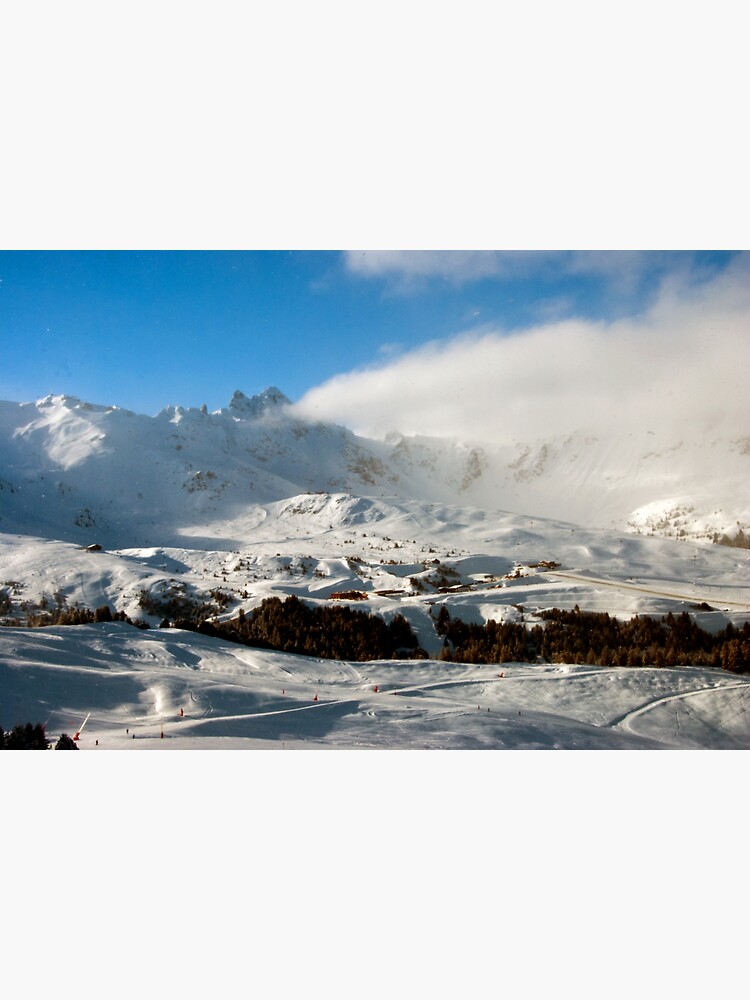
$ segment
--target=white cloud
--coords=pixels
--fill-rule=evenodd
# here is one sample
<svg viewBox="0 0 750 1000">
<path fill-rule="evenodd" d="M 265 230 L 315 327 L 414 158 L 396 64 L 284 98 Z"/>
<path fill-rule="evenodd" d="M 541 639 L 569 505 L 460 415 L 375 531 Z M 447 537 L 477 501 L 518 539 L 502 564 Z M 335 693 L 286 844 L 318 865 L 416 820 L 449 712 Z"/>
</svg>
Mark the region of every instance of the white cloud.
<svg viewBox="0 0 750 1000">
<path fill-rule="evenodd" d="M 345 267 L 351 273 L 364 278 L 377 278 L 386 280 L 391 288 L 404 292 L 422 288 L 429 279 L 442 279 L 459 286 L 490 278 L 502 281 L 534 276 L 591 276 L 605 281 L 614 291 L 633 292 L 649 271 L 656 274 L 678 271 L 688 274 L 695 265 L 693 254 L 684 251 L 679 257 L 668 251 L 617 250 L 525 250 L 515 251 L 493 250 L 377 250 L 373 251 L 353 250 L 344 252 Z"/>
<path fill-rule="evenodd" d="M 653 267 L 659 259 L 659 253 L 631 250 L 568 250 L 564 251 L 548 250 L 348 250 L 343 253 L 347 271 L 365 278 L 386 278 L 401 288 L 408 288 L 425 279 L 440 278 L 460 286 L 487 278 L 508 280 L 546 271 L 550 274 L 589 274 L 618 283 L 633 284 L 649 266 Z"/>
<path fill-rule="evenodd" d="M 412 283 L 431 278 L 441 278 L 460 285 L 490 277 L 505 278 L 523 274 L 533 266 L 538 267 L 548 261 L 553 261 L 558 255 L 552 251 L 438 250 L 389 251 L 383 250 L 369 251 L 353 250 L 344 253 L 346 267 L 351 272 L 363 277 L 384 277 L 394 280 L 401 286 L 409 287 Z"/>
<path fill-rule="evenodd" d="M 619 423 L 625 428 L 665 426 L 679 433 L 699 432 L 721 423 L 747 433 L 748 339 L 750 332 L 750 264 L 745 256 L 736 258 L 720 276 L 696 286 L 677 276 L 665 282 L 654 305 L 642 316 L 609 323 L 573 320 L 543 324 L 512 334 L 491 327 L 427 345 L 372 368 L 341 374 L 307 393 L 296 406 L 299 413 L 311 418 L 341 423 L 369 436 L 382 436 L 391 431 L 503 442 Z"/>
</svg>

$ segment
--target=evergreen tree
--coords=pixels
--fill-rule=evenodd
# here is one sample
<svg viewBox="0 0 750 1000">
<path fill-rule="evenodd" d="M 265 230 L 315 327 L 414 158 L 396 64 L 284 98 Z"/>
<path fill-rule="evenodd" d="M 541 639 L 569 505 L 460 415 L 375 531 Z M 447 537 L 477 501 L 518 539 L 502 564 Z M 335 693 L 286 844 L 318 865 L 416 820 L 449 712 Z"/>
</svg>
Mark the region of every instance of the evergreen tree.
<svg viewBox="0 0 750 1000">
<path fill-rule="evenodd" d="M 45 736 L 44 727 L 39 723 L 33 726 L 30 722 L 24 725 L 17 724 L 10 733 L 4 734 L 4 749 L 13 750 L 44 750 L 48 749 L 50 742 Z"/>
<path fill-rule="evenodd" d="M 439 636 L 443 636 L 447 633 L 450 621 L 450 615 L 447 607 L 444 603 L 440 609 L 435 627 L 436 631 Z"/>
</svg>

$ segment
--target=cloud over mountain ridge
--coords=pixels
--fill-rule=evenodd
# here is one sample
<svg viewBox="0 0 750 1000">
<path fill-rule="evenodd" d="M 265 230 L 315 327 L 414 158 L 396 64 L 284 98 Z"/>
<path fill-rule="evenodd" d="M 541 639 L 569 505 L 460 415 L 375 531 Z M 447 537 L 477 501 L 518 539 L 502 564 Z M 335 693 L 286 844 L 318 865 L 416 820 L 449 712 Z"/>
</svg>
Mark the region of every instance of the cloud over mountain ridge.
<svg viewBox="0 0 750 1000">
<path fill-rule="evenodd" d="M 629 431 L 606 425 L 597 433 L 581 430 L 493 445 L 422 435 L 391 434 L 385 440 L 364 438 L 341 425 L 303 418 L 279 389 L 271 388 L 254 398 L 237 391 L 228 407 L 214 412 L 169 406 L 153 418 L 64 396 L 50 396 L 34 404 L 0 403 L 0 458 L 2 462 L 0 529 L 74 541 L 89 538 L 93 530 L 110 544 L 165 544 L 184 534 L 234 538 L 253 505 L 273 503 L 308 492 L 337 492 L 504 510 L 623 530 L 681 529 L 684 534 L 706 537 L 750 520 L 745 494 L 750 437 L 719 430 L 702 437 L 663 428 Z"/>
</svg>

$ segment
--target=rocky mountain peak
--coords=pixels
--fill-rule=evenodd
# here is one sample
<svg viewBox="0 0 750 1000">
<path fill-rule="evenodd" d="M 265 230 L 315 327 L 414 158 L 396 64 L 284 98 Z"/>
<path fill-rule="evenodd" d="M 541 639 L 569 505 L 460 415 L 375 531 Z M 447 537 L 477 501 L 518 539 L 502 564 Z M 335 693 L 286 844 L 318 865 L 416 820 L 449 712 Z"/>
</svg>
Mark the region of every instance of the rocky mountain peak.
<svg viewBox="0 0 750 1000">
<path fill-rule="evenodd" d="M 267 387 L 262 393 L 249 398 L 239 389 L 235 391 L 229 405 L 229 410 L 235 416 L 246 417 L 257 417 L 275 408 L 290 405 L 291 401 L 275 386 Z"/>
</svg>

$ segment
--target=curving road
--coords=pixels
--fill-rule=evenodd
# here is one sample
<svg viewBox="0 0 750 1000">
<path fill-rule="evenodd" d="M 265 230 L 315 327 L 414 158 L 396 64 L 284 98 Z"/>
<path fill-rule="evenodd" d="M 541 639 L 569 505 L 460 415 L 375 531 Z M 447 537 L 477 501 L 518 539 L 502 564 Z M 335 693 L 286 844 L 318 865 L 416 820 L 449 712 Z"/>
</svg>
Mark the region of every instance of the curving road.
<svg viewBox="0 0 750 1000">
<path fill-rule="evenodd" d="M 712 602 L 727 606 L 739 608 L 750 611 L 750 602 L 741 602 L 726 600 L 714 594 L 708 597 L 699 595 L 695 592 L 688 594 L 683 594 L 658 590 L 644 587 L 629 583 L 603 579 L 574 573 L 554 571 L 546 574 L 551 577 L 557 577 L 622 590 L 628 590 L 647 595 L 664 597 L 693 603 L 700 602 L 708 603 Z"/>
</svg>

